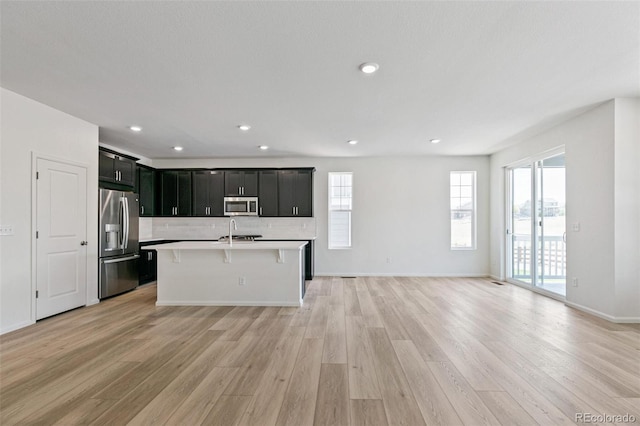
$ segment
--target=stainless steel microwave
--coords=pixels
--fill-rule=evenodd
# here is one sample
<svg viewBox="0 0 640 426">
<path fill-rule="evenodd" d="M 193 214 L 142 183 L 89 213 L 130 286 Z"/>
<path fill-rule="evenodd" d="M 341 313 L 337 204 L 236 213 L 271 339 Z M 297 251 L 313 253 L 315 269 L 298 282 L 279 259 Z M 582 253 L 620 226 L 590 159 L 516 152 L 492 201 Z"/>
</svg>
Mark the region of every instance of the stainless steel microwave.
<svg viewBox="0 0 640 426">
<path fill-rule="evenodd" d="M 247 216 L 258 216 L 258 197 L 224 197 L 224 216 L 238 216 L 242 215 Z"/>
</svg>

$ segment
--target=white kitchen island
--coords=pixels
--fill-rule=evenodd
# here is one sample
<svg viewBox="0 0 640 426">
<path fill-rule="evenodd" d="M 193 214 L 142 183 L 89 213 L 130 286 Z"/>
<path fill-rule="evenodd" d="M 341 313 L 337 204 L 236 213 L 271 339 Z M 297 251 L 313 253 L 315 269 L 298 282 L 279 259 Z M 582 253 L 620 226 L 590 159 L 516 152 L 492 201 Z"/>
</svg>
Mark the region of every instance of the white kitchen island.
<svg viewBox="0 0 640 426">
<path fill-rule="evenodd" d="M 157 306 L 301 306 L 304 282 L 304 247 L 307 243 L 303 241 L 272 241 L 234 242 L 230 246 L 228 242 L 206 241 L 185 241 L 172 243 L 146 246 L 145 250 L 157 250 Z"/>
</svg>

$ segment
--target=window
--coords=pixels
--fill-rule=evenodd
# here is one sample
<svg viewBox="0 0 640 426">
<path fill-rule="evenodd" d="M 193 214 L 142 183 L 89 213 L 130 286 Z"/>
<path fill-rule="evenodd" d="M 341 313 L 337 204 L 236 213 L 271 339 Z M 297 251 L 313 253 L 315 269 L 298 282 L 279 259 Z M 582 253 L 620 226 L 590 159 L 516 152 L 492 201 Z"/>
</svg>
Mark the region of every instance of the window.
<svg viewBox="0 0 640 426">
<path fill-rule="evenodd" d="M 352 201 L 352 172 L 329 172 L 329 206 L 328 247 L 331 249 L 351 248 L 351 223 Z"/>
<path fill-rule="evenodd" d="M 476 190 L 475 186 L 476 180 L 476 171 L 454 171 L 450 173 L 450 203 L 451 225 L 451 249 L 475 249 L 476 245 Z"/>
</svg>

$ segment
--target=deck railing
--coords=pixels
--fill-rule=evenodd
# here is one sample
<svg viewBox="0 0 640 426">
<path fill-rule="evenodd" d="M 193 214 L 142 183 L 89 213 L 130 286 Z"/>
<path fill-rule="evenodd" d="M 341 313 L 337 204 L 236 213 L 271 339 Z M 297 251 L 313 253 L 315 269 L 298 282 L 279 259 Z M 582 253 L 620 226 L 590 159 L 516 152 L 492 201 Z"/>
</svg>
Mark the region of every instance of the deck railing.
<svg viewBox="0 0 640 426">
<path fill-rule="evenodd" d="M 539 273 L 549 279 L 561 279 L 566 277 L 566 244 L 561 236 L 546 236 L 542 238 L 538 238 L 538 245 Z M 528 235 L 513 235 L 513 251 L 512 272 L 513 278 L 531 278 L 530 268 L 531 262 L 531 237 Z"/>
</svg>

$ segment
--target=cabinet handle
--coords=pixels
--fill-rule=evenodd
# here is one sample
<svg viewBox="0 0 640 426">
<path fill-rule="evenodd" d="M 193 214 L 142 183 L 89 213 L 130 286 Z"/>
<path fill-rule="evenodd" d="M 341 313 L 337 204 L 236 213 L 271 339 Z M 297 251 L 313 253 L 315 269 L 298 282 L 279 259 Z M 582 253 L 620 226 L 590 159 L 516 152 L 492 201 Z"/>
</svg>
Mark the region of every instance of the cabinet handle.
<svg viewBox="0 0 640 426">
<path fill-rule="evenodd" d="M 152 257 L 152 252 L 148 252 L 147 256 L 147 260 L 150 261 L 151 261 L 153 256 Z"/>
<path fill-rule="evenodd" d="M 144 207 L 145 206 L 141 205 L 141 215 L 144 215 Z"/>
<path fill-rule="evenodd" d="M 296 217 L 298 214 L 298 207 L 294 208 L 296 209 Z"/>
<path fill-rule="evenodd" d="M 259 209 L 259 214 L 262 215 L 262 211 L 263 211 L 261 206 Z"/>
<path fill-rule="evenodd" d="M 116 171 L 118 170 L 114 171 L 114 179 L 117 183 L 118 179 L 118 171 Z"/>
</svg>

